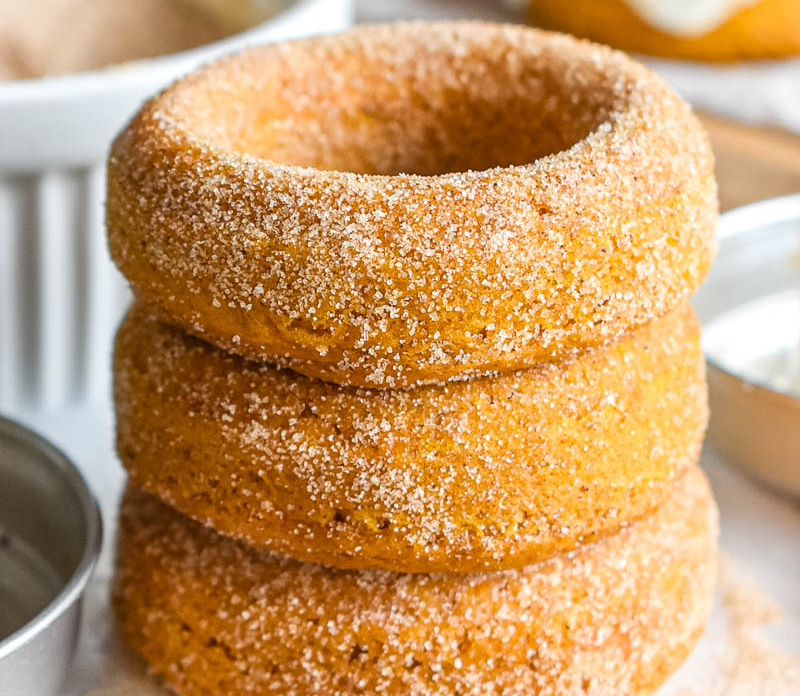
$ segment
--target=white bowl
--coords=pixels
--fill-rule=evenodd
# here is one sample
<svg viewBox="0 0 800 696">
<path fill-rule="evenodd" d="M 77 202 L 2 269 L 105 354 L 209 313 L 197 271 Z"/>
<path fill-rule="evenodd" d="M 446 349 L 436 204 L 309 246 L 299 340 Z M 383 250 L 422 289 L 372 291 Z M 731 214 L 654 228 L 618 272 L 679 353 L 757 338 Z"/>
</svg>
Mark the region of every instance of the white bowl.
<svg viewBox="0 0 800 696">
<path fill-rule="evenodd" d="M 249 30 L 193 50 L 101 70 L 56 77 L 0 83 L 0 410 L 9 413 L 22 409 L 55 408 L 82 401 L 107 398 L 110 387 L 110 353 L 113 333 L 129 300 L 127 286 L 111 262 L 107 252 L 103 219 L 104 162 L 110 141 L 145 99 L 169 82 L 209 59 L 253 44 L 344 29 L 352 22 L 352 0 L 295 0 L 280 14 Z"/>
</svg>

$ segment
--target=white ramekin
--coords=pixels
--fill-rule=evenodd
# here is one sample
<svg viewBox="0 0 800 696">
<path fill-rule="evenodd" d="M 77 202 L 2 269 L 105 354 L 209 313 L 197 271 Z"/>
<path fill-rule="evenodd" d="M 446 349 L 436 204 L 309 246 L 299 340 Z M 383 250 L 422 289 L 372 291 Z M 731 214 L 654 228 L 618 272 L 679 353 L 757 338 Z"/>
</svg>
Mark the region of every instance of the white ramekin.
<svg viewBox="0 0 800 696">
<path fill-rule="evenodd" d="M 113 333 L 129 300 L 127 286 L 108 258 L 103 223 L 104 161 L 110 141 L 143 100 L 173 79 L 212 57 L 257 43 L 339 30 L 352 23 L 352 0 L 297 0 L 265 23 L 221 41 L 188 51 L 102 70 L 50 78 L 0 83 L 0 412 L 13 413 L 19 409 L 58 408 L 77 402 L 106 398 L 110 388 L 110 353 Z"/>
</svg>

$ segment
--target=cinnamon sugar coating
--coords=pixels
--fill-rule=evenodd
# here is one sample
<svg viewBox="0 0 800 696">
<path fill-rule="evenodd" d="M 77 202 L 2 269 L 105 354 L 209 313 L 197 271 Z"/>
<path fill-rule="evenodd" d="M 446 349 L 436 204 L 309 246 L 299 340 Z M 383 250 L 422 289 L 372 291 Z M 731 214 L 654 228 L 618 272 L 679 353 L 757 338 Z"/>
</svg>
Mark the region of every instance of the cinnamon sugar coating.
<svg viewBox="0 0 800 696">
<path fill-rule="evenodd" d="M 701 282 L 711 261 L 717 208 L 712 156 L 706 137 L 688 107 L 653 73 L 611 49 L 527 28 L 463 22 L 362 27 L 340 35 L 259 47 L 213 64 L 181 80 L 147 103 L 116 141 L 109 160 L 107 217 L 111 252 L 141 302 L 157 307 L 163 318 L 227 350 L 338 383 L 371 387 L 399 387 L 556 360 L 607 342 L 678 307 Z"/>
<path fill-rule="evenodd" d="M 157 321 L 145 308 L 135 306 L 119 331 L 115 354 L 115 388 L 118 452 L 133 482 L 218 531 L 296 558 L 345 568 L 374 568 L 409 572 L 493 570 L 526 565 L 612 533 L 664 501 L 675 478 L 698 458 L 707 416 L 706 388 L 697 319 L 686 305 L 613 343 L 564 362 L 488 377 L 403 390 L 374 390 L 338 386 L 232 356 Z"/>
<path fill-rule="evenodd" d="M 716 552 L 716 510 L 704 475 L 695 466 L 677 482 L 667 503 L 651 516 L 613 536 L 569 554 L 520 570 L 471 575 L 407 575 L 373 571 L 336 571 L 259 552 L 203 527 L 133 487 L 123 501 L 113 602 L 123 636 L 181 696 L 227 695 L 334 696 L 362 695 L 461 696 L 628 696 L 649 694 L 681 663 L 700 635 L 710 609 Z"/>
</svg>

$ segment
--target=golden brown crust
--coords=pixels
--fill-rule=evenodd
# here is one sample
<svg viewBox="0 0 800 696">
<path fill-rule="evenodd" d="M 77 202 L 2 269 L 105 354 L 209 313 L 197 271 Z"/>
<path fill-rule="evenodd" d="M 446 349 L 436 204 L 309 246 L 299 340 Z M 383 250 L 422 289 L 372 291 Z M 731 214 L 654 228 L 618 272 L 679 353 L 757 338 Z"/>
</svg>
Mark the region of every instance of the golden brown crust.
<svg viewBox="0 0 800 696">
<path fill-rule="evenodd" d="M 623 50 L 672 58 L 721 62 L 785 58 L 800 55 L 800 4 L 795 0 L 764 0 L 741 10 L 717 28 L 700 36 L 674 36 L 649 25 L 623 0 L 530 0 L 530 17 L 532 22 L 545 28 L 559 30 L 614 46 Z"/>
<path fill-rule="evenodd" d="M 109 161 L 107 217 L 112 255 L 142 301 L 157 307 L 165 319 L 232 352 L 258 360 L 278 362 L 309 376 L 364 387 L 397 387 L 531 365 L 560 358 L 610 340 L 677 307 L 700 283 L 711 260 L 717 204 L 711 152 L 705 135 L 687 106 L 653 73 L 610 49 L 526 28 L 475 23 L 411 24 L 359 28 L 341 35 L 261 47 L 220 61 L 182 80 L 149 102 L 116 141 Z"/>
<path fill-rule="evenodd" d="M 651 516 L 616 535 L 577 551 L 522 570 L 473 575 L 407 575 L 369 571 L 339 571 L 263 554 L 192 522 L 145 493 L 130 488 L 122 505 L 114 604 L 124 637 L 181 696 L 276 694 L 283 696 L 326 696 L 371 695 L 436 696 L 502 694 L 506 696 L 558 696 L 570 694 L 630 696 L 650 693 L 681 663 L 702 631 L 710 607 L 716 555 L 716 510 L 704 475 L 694 466 L 676 485 L 667 503 Z"/>
<path fill-rule="evenodd" d="M 706 391 L 697 320 L 687 304 L 673 313 L 611 344 L 565 362 L 496 376 L 399 391 L 341 387 L 234 357 L 158 322 L 145 308 L 134 308 L 119 332 L 115 354 L 115 387 L 119 454 L 133 481 L 193 517 L 222 532 L 297 558 L 339 567 L 374 568 L 412 572 L 448 571 L 463 572 L 524 566 L 615 531 L 663 502 L 675 477 L 698 459 L 707 414 Z"/>
</svg>

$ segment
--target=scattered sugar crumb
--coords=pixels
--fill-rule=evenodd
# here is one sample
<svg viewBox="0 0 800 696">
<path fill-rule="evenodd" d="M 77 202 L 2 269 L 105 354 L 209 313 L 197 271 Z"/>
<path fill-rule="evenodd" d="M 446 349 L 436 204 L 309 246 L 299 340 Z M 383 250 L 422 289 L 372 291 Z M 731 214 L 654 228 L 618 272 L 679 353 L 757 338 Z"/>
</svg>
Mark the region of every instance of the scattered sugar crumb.
<svg viewBox="0 0 800 696">
<path fill-rule="evenodd" d="M 727 623 L 724 631 L 722 645 L 714 646 L 712 667 L 706 672 L 710 676 L 701 684 L 682 689 L 676 696 L 797 696 L 800 692 L 800 653 L 785 651 L 771 640 L 765 629 L 769 626 L 785 619 L 785 611 L 751 578 L 746 576 L 730 557 L 720 554 L 718 589 Z"/>
</svg>

